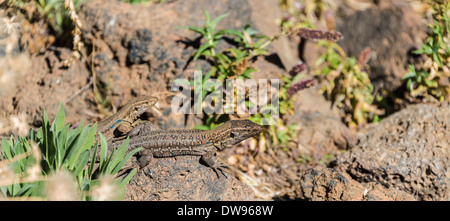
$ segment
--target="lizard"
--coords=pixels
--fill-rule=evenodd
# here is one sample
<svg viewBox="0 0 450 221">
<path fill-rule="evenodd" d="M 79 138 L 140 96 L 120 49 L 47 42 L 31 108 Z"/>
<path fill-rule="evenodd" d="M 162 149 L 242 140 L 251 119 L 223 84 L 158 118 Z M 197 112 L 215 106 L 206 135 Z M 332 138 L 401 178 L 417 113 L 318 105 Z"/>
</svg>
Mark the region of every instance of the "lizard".
<svg viewBox="0 0 450 221">
<path fill-rule="evenodd" d="M 140 168 L 145 167 L 153 157 L 158 158 L 188 155 L 201 156 L 201 161 L 207 166 L 213 169 L 218 176 L 217 169 L 223 173 L 221 168 L 225 166 L 220 161 L 216 165 L 215 157 L 216 151 L 237 144 L 242 141 L 259 134 L 264 131 L 263 127 L 249 120 L 230 120 L 218 127 L 210 130 L 192 130 L 188 129 L 176 130 L 158 130 L 150 124 L 146 129 L 136 127 L 131 130 L 129 134 L 135 134 L 129 138 L 128 152 L 139 147 L 144 147 L 140 152 L 141 157 L 138 160 Z M 108 148 L 109 154 L 113 149 L 117 149 L 123 141 L 112 143 Z M 137 134 L 132 130 L 140 130 Z"/>
<path fill-rule="evenodd" d="M 119 111 L 112 115 L 98 122 L 97 128 L 97 132 L 103 134 L 108 142 L 108 143 L 116 136 L 126 134 L 132 130 L 132 128 L 142 122 L 140 121 L 136 121 L 138 117 L 151 107 L 157 103 L 158 99 L 156 97 L 140 96 L 129 100 Z M 99 141 L 99 136 L 97 133 L 96 141 Z"/>
</svg>

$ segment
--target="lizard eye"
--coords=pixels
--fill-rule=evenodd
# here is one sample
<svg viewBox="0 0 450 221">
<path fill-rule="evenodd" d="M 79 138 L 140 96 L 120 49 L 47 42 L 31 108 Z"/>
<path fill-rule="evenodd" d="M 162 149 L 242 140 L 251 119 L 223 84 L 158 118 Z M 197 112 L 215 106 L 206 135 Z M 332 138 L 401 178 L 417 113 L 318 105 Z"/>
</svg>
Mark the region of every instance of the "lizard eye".
<svg viewBox="0 0 450 221">
<path fill-rule="evenodd" d="M 234 138 L 235 136 L 235 134 L 234 133 L 230 133 L 230 138 Z"/>
</svg>

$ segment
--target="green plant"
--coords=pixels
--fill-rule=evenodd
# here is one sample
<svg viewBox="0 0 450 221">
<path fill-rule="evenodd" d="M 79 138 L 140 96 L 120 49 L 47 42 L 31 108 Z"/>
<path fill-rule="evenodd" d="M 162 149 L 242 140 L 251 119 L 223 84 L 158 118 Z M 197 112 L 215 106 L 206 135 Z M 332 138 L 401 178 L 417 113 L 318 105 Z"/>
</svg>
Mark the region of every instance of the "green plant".
<svg viewBox="0 0 450 221">
<path fill-rule="evenodd" d="M 248 25 L 245 26 L 243 30 L 232 29 L 220 30 L 216 31 L 217 24 L 227 16 L 227 14 L 221 15 L 214 19 L 211 19 L 208 12 L 204 11 L 205 17 L 205 27 L 184 27 L 199 34 L 204 38 L 204 42 L 199 48 L 193 56 L 194 62 L 201 57 L 211 63 L 212 67 L 202 78 L 202 87 L 210 79 L 214 78 L 218 80 L 225 89 L 226 79 L 242 79 L 251 78 L 250 74 L 257 70 L 248 65 L 251 58 L 257 56 L 266 54 L 266 48 L 272 40 L 267 36 L 259 34 Z M 204 125 L 196 125 L 195 129 L 211 129 L 217 126 L 222 122 L 230 118 L 227 114 L 213 114 L 207 117 Z M 228 37 L 236 43 L 237 47 L 231 47 L 220 52 L 216 50 L 216 46 L 224 37 Z M 202 93 L 202 100 L 208 95 L 208 91 L 199 91 L 201 88 L 194 88 L 195 94 Z M 194 81 L 191 81 L 191 85 L 194 85 Z M 246 103 L 247 107 L 251 104 Z M 214 91 L 215 87 L 211 89 Z"/>
<path fill-rule="evenodd" d="M 212 20 L 207 12 L 204 10 L 206 21 L 205 27 L 186 27 L 190 30 L 200 34 L 205 40 L 193 56 L 194 61 L 200 58 L 208 60 L 212 65 L 211 70 L 202 77 L 202 84 L 211 78 L 215 78 L 225 87 L 225 79 L 242 79 L 251 78 L 250 74 L 256 70 L 248 65 L 250 58 L 267 54 L 266 47 L 272 42 L 278 38 L 277 34 L 271 38 L 267 36 L 259 34 L 247 24 L 242 30 L 232 29 L 220 30 L 216 31 L 216 27 L 220 21 L 224 19 L 227 15 L 221 15 Z M 263 119 L 275 120 L 271 116 L 273 113 L 282 115 L 276 121 L 270 123 L 268 131 L 273 145 L 280 146 L 287 146 L 295 137 L 298 131 L 298 125 L 285 125 L 283 115 L 294 113 L 292 100 L 291 98 L 296 91 L 291 89 L 295 82 L 302 76 L 296 73 L 291 76 L 280 75 L 281 85 L 279 92 L 278 108 L 269 104 L 261 109 L 259 113 L 249 115 L 247 118 L 261 125 Z M 207 116 L 204 125 L 196 125 L 195 128 L 205 130 L 217 127 L 220 123 L 230 119 L 229 114 L 214 114 Z M 237 46 L 226 49 L 222 52 L 216 51 L 216 45 L 225 37 L 233 39 Z M 208 93 L 206 91 L 202 91 L 202 101 Z M 249 109 L 252 104 L 246 100 L 245 104 Z M 201 91 L 194 91 L 195 95 Z M 233 94 L 235 96 L 234 92 L 228 92 Z M 297 91 L 302 89 L 296 88 Z M 190 85 L 194 85 L 193 81 Z M 234 116 L 238 118 L 241 116 Z"/>
<path fill-rule="evenodd" d="M 446 1 L 427 1 L 428 5 L 431 5 L 433 22 L 430 26 L 431 31 L 428 36 L 425 42 L 419 50 L 416 50 L 412 53 L 427 55 L 427 59 L 418 71 L 413 65 L 410 65 L 410 71 L 401 78 L 407 81 L 407 89 L 412 97 L 422 96 L 426 98 L 430 95 L 442 102 L 450 96 L 450 86 L 442 84 L 441 80 L 450 77 L 450 40 L 449 36 L 450 32 L 450 2 Z"/>
<path fill-rule="evenodd" d="M 94 163 L 96 159 L 97 149 L 101 148 L 100 153 L 100 159 L 98 171 L 99 177 L 116 175 L 122 167 L 139 149 L 134 150 L 126 155 L 128 140 L 125 141 L 116 152 L 113 151 L 110 155 L 106 155 L 107 143 L 103 135 L 100 134 L 101 146 L 97 143 L 95 145 L 96 127 L 96 123 L 92 126 L 84 126 L 82 121 L 76 129 L 70 130 L 70 124 L 64 124 L 65 115 L 62 103 L 55 118 L 51 126 L 49 123 L 47 114 L 44 109 L 43 120 L 43 125 L 38 129 L 37 133 L 31 129 L 28 136 L 24 138 L 20 137 L 15 140 L 12 136 L 9 143 L 4 137 L 1 142 L 2 150 L 0 166 L 0 170 L 9 171 L 8 175 L 0 184 L 0 189 L 4 196 L 9 197 L 38 197 L 42 199 L 47 199 L 48 191 L 45 187 L 49 181 L 51 175 L 63 172 L 68 172 L 72 176 L 78 190 L 77 198 L 71 200 L 90 200 L 99 199 L 92 195 L 92 191 L 101 184 L 101 178 L 94 177 Z M 117 188 L 123 197 L 125 184 L 136 174 L 135 168 L 122 180 L 118 184 Z M 114 201 L 118 198 L 112 198 Z"/>
<path fill-rule="evenodd" d="M 291 33 L 299 29 L 304 28 L 315 29 L 317 22 L 325 21 L 326 25 L 330 31 L 335 31 L 335 24 L 334 17 L 331 16 L 331 9 L 335 3 L 333 1 L 323 0 L 280 0 L 279 3 L 281 9 L 285 12 L 285 16 L 282 19 L 280 25 L 284 33 Z"/>
<path fill-rule="evenodd" d="M 262 124 L 263 119 L 268 119 L 272 121 L 269 125 L 267 130 L 267 134 L 271 137 L 271 145 L 284 147 L 288 146 L 291 141 L 294 140 L 297 135 L 299 130 L 298 125 L 294 124 L 286 125 L 285 121 L 283 116 L 294 113 L 293 101 L 292 96 L 294 95 L 289 92 L 292 86 L 302 75 L 291 76 L 287 76 L 281 75 L 280 78 L 282 83 L 283 83 L 279 89 L 278 103 L 278 107 L 272 106 L 272 104 L 269 104 L 261 109 L 259 113 L 254 114 L 249 117 L 250 120 L 259 124 Z M 279 118 L 275 120 L 272 116 L 274 114 L 279 116 Z M 265 139 L 264 134 L 263 135 L 263 139 Z"/>
<path fill-rule="evenodd" d="M 215 30 L 218 23 L 228 15 L 224 14 L 219 16 L 213 20 L 211 20 L 209 14 L 204 10 L 206 21 L 205 27 L 185 27 L 188 29 L 197 33 L 201 34 L 205 41 L 196 52 L 193 58 L 194 62 L 201 56 L 212 63 L 212 67 L 210 71 L 207 75 L 214 77 L 223 82 L 226 78 L 240 77 L 239 76 L 250 78 L 250 73 L 257 70 L 247 66 L 248 60 L 252 57 L 266 54 L 265 48 L 270 44 L 271 40 L 269 37 L 259 34 L 248 25 L 242 30 L 233 29 L 221 30 L 217 31 Z M 239 45 L 239 48 L 230 48 L 222 52 L 216 52 L 216 46 L 225 35 L 231 38 Z"/>
<path fill-rule="evenodd" d="M 73 27 L 73 23 L 71 19 L 70 20 L 69 10 L 65 8 L 63 0 L 38 0 L 34 1 L 14 0 L 8 0 L 8 5 L 25 10 L 29 10 L 33 13 L 32 17 L 35 17 L 39 19 L 44 18 L 45 20 L 52 28 L 56 33 L 59 37 L 65 33 L 70 33 Z M 84 0 L 73 0 L 75 7 L 78 8 Z"/>
<path fill-rule="evenodd" d="M 430 78 L 430 74 L 426 71 L 422 69 L 417 71 L 416 70 L 414 66 L 410 64 L 409 69 L 410 71 L 402 77 L 402 80 L 407 80 L 406 86 L 412 97 L 418 97 L 416 96 L 427 94 L 427 93 L 435 95 L 442 98 L 443 94 L 438 94 L 436 93 L 439 92 L 434 89 L 438 88 L 438 83 L 435 78 Z"/>
<path fill-rule="evenodd" d="M 323 86 L 320 92 L 325 93 L 327 98 L 333 102 L 333 104 L 343 109 L 346 114 L 347 114 L 346 121 L 350 126 L 355 126 L 367 123 L 374 115 L 380 115 L 384 114 L 384 111 L 378 109 L 373 103 L 374 102 L 373 87 L 369 78 L 368 74 L 355 57 L 347 57 L 339 45 L 333 42 L 321 40 L 318 44 L 326 48 L 327 50 L 316 62 L 316 66 L 321 66 L 317 73 L 321 78 L 323 82 Z"/>
</svg>

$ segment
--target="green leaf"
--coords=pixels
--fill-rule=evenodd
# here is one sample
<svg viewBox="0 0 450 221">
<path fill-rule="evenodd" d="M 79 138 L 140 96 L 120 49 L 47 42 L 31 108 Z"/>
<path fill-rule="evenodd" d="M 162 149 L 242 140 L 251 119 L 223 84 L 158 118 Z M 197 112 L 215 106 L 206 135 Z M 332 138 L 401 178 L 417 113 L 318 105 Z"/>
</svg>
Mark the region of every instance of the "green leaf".
<svg viewBox="0 0 450 221">
<path fill-rule="evenodd" d="M 202 27 L 186 27 L 187 29 L 193 31 L 202 35 L 203 36 L 207 35 L 206 34 L 205 29 Z"/>
<path fill-rule="evenodd" d="M 244 38 L 244 35 L 242 31 L 235 29 L 226 29 L 228 30 L 223 30 L 219 31 L 220 33 L 227 34 L 229 35 L 238 37 L 238 40 L 240 40 Z"/>
<path fill-rule="evenodd" d="M 132 179 L 135 174 L 136 174 L 137 170 L 135 167 L 124 179 L 122 179 L 119 186 L 121 187 L 119 188 L 124 188 L 127 183 Z"/>
<path fill-rule="evenodd" d="M 101 143 L 101 147 L 100 158 L 99 168 L 103 168 L 103 164 L 105 160 L 107 157 L 107 151 L 108 147 L 106 139 L 102 133 L 99 133 Z"/>
<path fill-rule="evenodd" d="M 433 53 L 433 51 L 432 47 L 431 47 L 427 45 L 423 45 L 423 48 L 422 49 L 425 54 L 429 54 L 428 55 Z"/>
<path fill-rule="evenodd" d="M 229 15 L 227 14 L 223 14 L 219 16 L 213 20 L 210 24 L 211 29 L 214 30 L 215 30 L 216 27 L 219 22 L 223 19 Z"/>
<path fill-rule="evenodd" d="M 54 120 L 52 125 L 51 130 L 57 132 L 55 133 L 59 133 L 62 129 L 64 126 L 65 122 L 65 115 L 64 106 L 62 102 L 61 101 L 60 106 Z"/>
<path fill-rule="evenodd" d="M 31 195 L 36 185 L 35 183 L 30 183 L 32 184 L 26 184 L 20 188 L 16 194 L 15 194 L 16 196 L 27 197 Z"/>
<path fill-rule="evenodd" d="M 264 38 L 259 40 L 253 45 L 255 46 L 253 47 L 258 48 L 262 46 L 262 45 L 268 40 Z"/>
<path fill-rule="evenodd" d="M 57 167 L 60 167 L 62 164 L 64 157 L 66 153 L 67 147 L 67 136 L 70 125 L 68 124 L 64 126 L 64 127 L 60 132 L 55 143 L 57 148 L 56 149 L 56 153 L 55 160 Z"/>
<path fill-rule="evenodd" d="M 122 143 L 115 153 L 114 153 L 112 158 L 110 162 L 107 167 L 107 172 L 111 174 L 113 170 L 118 165 L 125 155 L 128 149 L 129 140 L 128 136 L 127 139 L 123 142 Z"/>
<path fill-rule="evenodd" d="M 196 125 L 195 124 L 194 129 L 199 130 L 209 130 L 210 128 L 208 126 L 204 125 Z"/>
<path fill-rule="evenodd" d="M 231 63 L 233 62 L 228 58 L 229 57 L 221 53 L 217 53 L 219 54 L 216 54 L 216 56 L 219 60 L 223 67 L 224 66 L 229 66 L 230 62 Z"/>
<path fill-rule="evenodd" d="M 433 80 L 428 80 L 424 79 L 426 80 L 424 81 L 427 86 L 433 88 L 437 88 L 438 86 L 438 85 L 437 81 Z"/>
<path fill-rule="evenodd" d="M 402 80 L 404 80 L 408 78 L 411 78 L 416 76 L 416 73 L 414 72 L 410 72 L 406 74 L 402 77 Z"/>
<path fill-rule="evenodd" d="M 438 63 L 439 68 L 440 67 L 444 66 L 443 65 L 439 56 L 438 52 L 434 53 L 433 54 L 433 60 Z"/>
<path fill-rule="evenodd" d="M 92 152 L 92 156 L 90 161 L 90 165 L 89 165 L 88 169 L 87 173 L 88 171 L 89 180 L 91 180 L 92 179 L 93 171 L 94 166 L 96 161 L 97 151 L 99 147 L 99 145 L 100 144 L 96 143 L 94 148 Z"/>
<path fill-rule="evenodd" d="M 206 43 L 201 46 L 200 47 L 195 54 L 195 55 L 193 59 L 193 61 L 195 61 L 201 56 L 204 51 L 210 48 L 210 45 Z"/>
<path fill-rule="evenodd" d="M 84 150 L 79 156 L 77 160 L 75 162 L 73 173 L 74 176 L 77 177 L 78 177 L 83 169 L 86 165 L 90 158 L 90 151 L 88 150 Z"/>
<path fill-rule="evenodd" d="M 202 88 L 204 88 L 206 81 L 211 78 L 212 74 L 216 71 L 215 70 L 214 68 L 211 68 L 210 71 L 209 70 L 203 78 L 202 83 Z"/>
<path fill-rule="evenodd" d="M 412 92 L 414 87 L 414 84 L 412 80 L 410 79 L 408 79 L 407 84 L 406 86 L 409 91 Z"/>
<path fill-rule="evenodd" d="M 4 154 L 7 160 L 8 159 L 12 159 L 13 157 L 12 153 L 11 152 L 11 147 L 9 143 L 6 138 L 2 138 L 1 143 L 1 149 Z"/>
<path fill-rule="evenodd" d="M 73 169 L 75 165 L 75 163 L 81 153 L 86 150 L 90 150 L 93 146 L 95 141 L 96 129 L 96 125 L 95 123 L 93 127 L 85 127 L 79 136 L 76 142 L 74 147 L 71 149 L 68 155 L 68 160 L 67 165 L 69 169 Z"/>
<path fill-rule="evenodd" d="M 66 161 L 67 158 L 69 158 L 69 154 L 71 153 L 73 148 L 76 146 L 79 139 L 81 133 L 85 128 L 82 120 L 79 125 L 76 129 L 69 131 L 68 134 L 65 147 L 66 147 L 65 154 L 62 164 Z"/>
<path fill-rule="evenodd" d="M 424 53 L 424 49 L 423 48 L 416 50 L 412 51 L 413 54 L 423 54 Z"/>
<path fill-rule="evenodd" d="M 218 65 L 220 75 L 217 79 L 221 82 L 223 82 L 223 81 L 226 77 L 227 76 L 231 76 L 233 73 L 227 71 L 224 66 L 220 65 Z M 204 100 L 204 97 L 203 98 Z"/>
<path fill-rule="evenodd" d="M 68 132 L 68 138 L 67 142 L 68 146 L 74 142 L 78 136 L 82 131 L 84 128 L 84 124 L 83 119 L 79 124 L 77 128 Z"/>
<path fill-rule="evenodd" d="M 206 123 L 206 125 L 210 125 L 214 124 L 216 117 L 214 113 L 213 115 L 211 115 L 207 118 Z"/>
<path fill-rule="evenodd" d="M 250 74 L 253 72 L 257 71 L 257 69 L 249 68 L 248 68 L 240 75 L 247 78 L 252 79 L 252 76 Z"/>
<path fill-rule="evenodd" d="M 47 158 L 49 155 L 49 141 L 48 143 L 49 137 L 48 139 L 49 133 L 48 135 L 49 131 L 48 125 L 49 126 L 48 116 L 46 112 L 45 108 L 43 108 L 43 117 L 42 134 L 42 143 L 41 150 L 45 157 Z"/>
<path fill-rule="evenodd" d="M 208 12 L 204 9 L 203 10 L 205 17 L 205 22 L 206 20 L 205 26 L 208 27 L 210 26 L 210 17 Z"/>
<path fill-rule="evenodd" d="M 221 34 L 219 30 L 218 32 L 217 32 L 214 34 L 212 39 L 214 40 L 218 40 L 222 39 L 223 35 L 222 32 Z"/>
<path fill-rule="evenodd" d="M 246 56 L 246 53 L 236 48 L 231 48 L 226 50 L 229 51 L 233 56 L 239 60 L 240 60 Z"/>
<path fill-rule="evenodd" d="M 124 157 L 120 158 L 121 159 L 119 163 L 116 165 L 112 171 L 112 174 L 116 174 L 127 162 L 134 154 L 143 149 L 142 147 L 138 147 L 130 152 Z M 128 146 L 127 144 L 127 148 L 128 150 Z"/>
</svg>

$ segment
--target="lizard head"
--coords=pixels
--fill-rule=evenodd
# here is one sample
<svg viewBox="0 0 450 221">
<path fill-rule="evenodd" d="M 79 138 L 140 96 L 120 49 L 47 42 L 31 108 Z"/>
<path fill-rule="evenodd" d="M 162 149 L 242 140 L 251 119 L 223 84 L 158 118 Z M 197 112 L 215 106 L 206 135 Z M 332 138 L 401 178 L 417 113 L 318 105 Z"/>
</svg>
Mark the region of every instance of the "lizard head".
<svg viewBox="0 0 450 221">
<path fill-rule="evenodd" d="M 152 106 L 156 104 L 158 102 L 158 98 L 154 97 L 142 96 L 140 96 L 130 100 L 125 106 L 130 108 L 132 109 L 128 110 L 130 114 L 130 117 L 134 120 L 136 119 Z"/>
<path fill-rule="evenodd" d="M 234 145 L 240 142 L 249 138 L 257 135 L 264 131 L 263 127 L 249 120 L 231 120 L 226 122 L 222 125 L 217 128 L 219 134 L 221 146 L 222 148 Z"/>
</svg>

